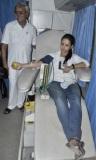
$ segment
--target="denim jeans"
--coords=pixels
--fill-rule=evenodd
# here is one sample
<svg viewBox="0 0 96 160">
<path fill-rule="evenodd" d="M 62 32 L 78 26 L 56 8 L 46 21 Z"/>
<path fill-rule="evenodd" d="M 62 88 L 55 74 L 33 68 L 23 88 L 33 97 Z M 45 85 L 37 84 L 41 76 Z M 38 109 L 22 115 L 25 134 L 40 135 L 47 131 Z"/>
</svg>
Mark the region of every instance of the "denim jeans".
<svg viewBox="0 0 96 160">
<path fill-rule="evenodd" d="M 68 140 L 72 139 L 70 138 L 75 138 L 79 140 L 81 139 L 81 124 L 82 118 L 81 101 L 81 96 L 79 87 L 77 83 L 70 85 L 67 89 L 63 89 L 60 85 L 60 82 L 52 81 L 48 86 L 48 90 L 49 94 L 54 101 L 56 106 L 57 112 L 57 114 L 61 123 L 65 134 Z"/>
</svg>

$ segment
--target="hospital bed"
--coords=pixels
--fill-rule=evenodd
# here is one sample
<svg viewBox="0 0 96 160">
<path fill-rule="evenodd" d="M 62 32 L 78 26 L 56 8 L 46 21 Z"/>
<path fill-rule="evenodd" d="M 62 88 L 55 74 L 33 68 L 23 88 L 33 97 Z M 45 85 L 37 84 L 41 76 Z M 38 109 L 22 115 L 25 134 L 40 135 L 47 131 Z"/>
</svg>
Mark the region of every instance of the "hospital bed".
<svg viewBox="0 0 96 160">
<path fill-rule="evenodd" d="M 67 140 L 64 134 L 63 130 L 56 113 L 56 108 L 54 105 L 54 103 L 51 98 L 44 100 L 41 99 L 39 93 L 36 93 L 35 97 L 35 122 L 34 149 L 34 159 L 37 160 L 72 160 L 74 159 L 74 155 L 72 151 L 66 147 L 66 144 Z M 93 139 L 92 134 L 89 118 L 85 102 L 83 98 L 81 99 L 82 109 L 82 141 L 86 142 L 85 143 L 85 148 L 86 152 L 84 158 L 84 159 L 89 158 L 89 159 L 96 156 L 95 153 L 95 148 Z M 40 70 L 24 69 L 21 74 L 21 75 L 18 80 L 18 87 L 21 91 L 25 92 L 28 91 L 33 84 L 36 80 L 37 79 L 36 85 L 38 86 L 38 81 L 39 77 L 38 75 Z M 76 73 L 78 77 L 85 81 L 90 81 L 90 70 L 86 69 L 88 70 L 77 70 Z"/>
</svg>

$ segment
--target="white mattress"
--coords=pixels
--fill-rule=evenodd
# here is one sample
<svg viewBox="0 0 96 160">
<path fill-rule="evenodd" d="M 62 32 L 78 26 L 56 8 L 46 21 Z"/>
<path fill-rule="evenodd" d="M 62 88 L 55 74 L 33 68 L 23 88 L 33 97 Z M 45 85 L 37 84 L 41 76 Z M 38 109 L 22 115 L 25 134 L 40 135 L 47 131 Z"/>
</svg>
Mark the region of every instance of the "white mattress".
<svg viewBox="0 0 96 160">
<path fill-rule="evenodd" d="M 40 96 L 36 96 L 36 104 L 35 123 L 35 160 L 70 160 L 74 159 L 74 155 L 72 151 L 68 149 L 65 145 L 67 141 L 62 128 L 61 124 L 58 119 L 56 111 L 56 109 L 52 100 L 51 99 L 47 100 L 42 100 L 41 101 Z M 84 100 L 82 98 L 82 109 L 83 113 L 82 128 L 83 136 L 82 134 L 82 139 L 85 143 L 85 148 L 86 152 L 85 156 L 86 158 L 95 156 L 95 149 L 91 131 L 88 115 L 85 104 Z"/>
<path fill-rule="evenodd" d="M 18 86 L 18 87 L 21 92 L 25 92 L 26 94 L 27 90 L 28 92 L 30 88 L 31 88 L 37 77 L 39 72 L 39 69 L 26 68 L 24 69 L 23 69 L 18 79 L 18 84 L 17 82 Z"/>
</svg>

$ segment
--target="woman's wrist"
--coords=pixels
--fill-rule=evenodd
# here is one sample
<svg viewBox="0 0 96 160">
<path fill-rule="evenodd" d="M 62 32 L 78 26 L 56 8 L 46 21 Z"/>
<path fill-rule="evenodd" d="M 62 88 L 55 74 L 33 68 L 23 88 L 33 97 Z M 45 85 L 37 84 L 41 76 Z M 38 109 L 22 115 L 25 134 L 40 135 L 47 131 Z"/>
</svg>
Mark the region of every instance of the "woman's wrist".
<svg viewBox="0 0 96 160">
<path fill-rule="evenodd" d="M 75 65 L 73 63 L 70 67 L 71 70 L 74 70 L 75 69 Z"/>
<path fill-rule="evenodd" d="M 75 65 L 73 63 L 72 65 L 72 69 L 75 69 Z"/>
</svg>

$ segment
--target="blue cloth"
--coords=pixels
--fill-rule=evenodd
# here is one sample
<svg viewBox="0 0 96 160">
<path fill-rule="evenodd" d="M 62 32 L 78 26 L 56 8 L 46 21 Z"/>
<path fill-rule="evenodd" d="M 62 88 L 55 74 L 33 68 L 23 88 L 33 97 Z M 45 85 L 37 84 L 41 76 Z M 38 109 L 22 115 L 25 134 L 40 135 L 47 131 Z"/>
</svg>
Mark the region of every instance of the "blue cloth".
<svg viewBox="0 0 96 160">
<path fill-rule="evenodd" d="M 75 53 L 86 59 L 90 62 L 91 54 L 92 45 L 93 39 L 94 26 L 95 14 L 95 6 L 93 5 L 94 6 L 90 6 L 86 8 L 76 11 L 73 30 L 73 35 L 75 36 L 76 40 L 75 49 Z"/>
<path fill-rule="evenodd" d="M 91 124 L 93 135 L 93 136 L 95 143 L 96 146 L 96 47 L 94 52 L 93 56 L 94 54 L 93 59 L 92 70 L 91 81 L 90 81 L 86 97 L 86 102 L 89 114 Z"/>
<path fill-rule="evenodd" d="M 80 10 L 76 11 L 75 16 L 73 31 L 73 35 L 74 35 L 76 40 L 75 49 L 75 53 L 82 57 L 86 59 L 90 62 L 91 58 L 92 45 L 93 39 L 94 28 L 95 14 L 95 6 L 93 5 L 94 6 L 90 6 Z M 80 86 L 85 87 L 85 83 L 80 81 L 78 82 Z"/>
<path fill-rule="evenodd" d="M 52 56 L 48 55 L 46 55 L 46 56 L 40 59 L 40 61 L 42 61 L 44 63 L 50 64 L 52 62 L 53 58 Z"/>
<path fill-rule="evenodd" d="M 50 95 L 54 101 L 56 106 L 58 116 L 64 130 L 64 132 L 68 140 L 72 139 L 70 138 L 75 138 L 79 140 L 81 139 L 81 121 L 82 117 L 81 102 L 81 98 L 79 86 L 76 83 L 71 85 L 66 89 L 61 88 L 60 83 L 55 81 L 54 81 L 49 84 L 47 89 Z M 68 100 L 70 104 L 70 108 L 68 105 Z"/>
</svg>

